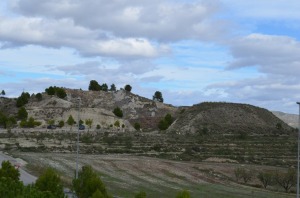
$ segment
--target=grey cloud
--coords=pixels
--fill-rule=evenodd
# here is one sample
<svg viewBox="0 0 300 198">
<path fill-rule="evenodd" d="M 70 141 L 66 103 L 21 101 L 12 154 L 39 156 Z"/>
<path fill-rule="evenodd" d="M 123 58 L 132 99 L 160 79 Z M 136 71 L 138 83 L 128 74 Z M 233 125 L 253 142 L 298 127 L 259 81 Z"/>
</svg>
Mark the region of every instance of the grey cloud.
<svg viewBox="0 0 300 198">
<path fill-rule="evenodd" d="M 285 36 L 278 36 L 258 34 L 253 34 L 236 40 L 231 43 L 231 49 L 232 55 L 234 59 L 227 68 L 229 69 L 233 69 L 245 67 L 257 67 L 259 71 L 264 73 L 271 74 L 286 75 L 291 76 L 300 74 L 300 42 L 292 38 Z"/>
<path fill-rule="evenodd" d="M 246 101 L 251 104 L 262 106 L 271 110 L 282 110 L 286 109 L 291 112 L 294 112 L 294 107 L 295 101 L 298 101 L 300 97 L 300 83 L 296 77 L 292 77 L 288 78 L 286 76 L 276 75 L 267 75 L 267 76 L 250 79 L 240 80 L 242 81 L 227 82 L 215 84 L 208 86 L 207 89 L 220 89 L 224 91 L 227 95 L 227 99 L 231 101 L 238 102 L 242 102 Z"/>
<path fill-rule="evenodd" d="M 19 0 L 11 7 L 16 11 L 31 17 L 47 17 L 55 19 L 69 19 L 78 25 L 93 30 L 101 30 L 120 38 L 126 38 L 137 37 L 148 38 L 152 40 L 167 41 L 165 42 L 186 39 L 191 39 L 210 40 L 223 34 L 225 29 L 222 21 L 213 19 L 213 15 L 218 11 L 219 7 L 218 1 L 195 1 L 190 3 L 175 1 L 162 1 L 156 0 L 152 1 L 140 0 L 110 1 L 100 0 L 78 1 L 65 1 L 55 0 L 49 1 L 27 0 Z"/>
</svg>

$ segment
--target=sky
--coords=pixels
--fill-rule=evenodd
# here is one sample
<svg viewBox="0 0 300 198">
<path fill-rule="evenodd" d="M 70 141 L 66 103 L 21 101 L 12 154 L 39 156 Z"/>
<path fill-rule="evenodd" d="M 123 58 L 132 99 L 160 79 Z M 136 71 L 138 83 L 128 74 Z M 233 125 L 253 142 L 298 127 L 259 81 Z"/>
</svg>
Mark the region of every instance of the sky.
<svg viewBox="0 0 300 198">
<path fill-rule="evenodd" d="M 31 93 L 43 92 L 48 86 L 55 86 L 87 90 L 90 80 L 96 80 L 100 84 L 115 84 L 118 90 L 127 84 L 131 84 L 133 93 L 152 99 L 155 91 L 161 91 L 165 102 L 177 106 L 188 106 L 208 101 L 244 103 L 272 110 L 298 114 L 298 107 L 296 103 L 300 98 L 300 0 L 254 0 L 250 1 L 232 0 L 112 0 L 50 0 L 46 1 L 34 0 L 0 0 L 0 90 L 5 90 L 7 97 L 17 97 L 24 91 Z"/>
</svg>

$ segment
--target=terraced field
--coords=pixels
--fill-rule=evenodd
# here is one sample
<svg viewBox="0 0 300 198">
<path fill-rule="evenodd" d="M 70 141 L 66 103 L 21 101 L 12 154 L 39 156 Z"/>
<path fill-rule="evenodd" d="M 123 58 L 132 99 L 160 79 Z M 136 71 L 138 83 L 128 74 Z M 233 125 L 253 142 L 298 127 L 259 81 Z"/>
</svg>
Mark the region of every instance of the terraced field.
<svg viewBox="0 0 300 198">
<path fill-rule="evenodd" d="M 289 167 L 296 167 L 297 146 L 295 136 L 280 135 L 266 136 L 240 134 L 235 136 L 229 135 L 180 135 L 155 132 L 147 133 L 143 132 L 131 133 L 109 133 L 101 131 L 85 132 L 80 135 L 80 165 L 90 164 L 96 169 L 111 192 L 120 197 L 132 197 L 137 191 L 145 191 L 149 197 L 175 197 L 176 193 L 182 189 L 190 189 L 192 197 L 239 197 L 290 197 L 290 195 L 283 193 L 280 187 L 275 186 L 265 190 L 259 189 L 260 183 L 253 174 L 253 180 L 246 185 L 235 182 L 234 170 L 239 167 L 244 167 L 256 173 L 262 170 L 285 170 Z M 76 142 L 76 133 L 54 130 L 50 132 L 35 132 L 31 133 L 21 132 L 17 134 L 0 133 L 0 143 L 2 149 L 23 159 L 29 163 L 27 168 L 39 174 L 41 170 L 47 166 L 53 167 L 61 172 L 67 185 L 71 183 L 71 179 L 74 175 Z"/>
<path fill-rule="evenodd" d="M 231 178 L 235 168 L 241 166 L 240 164 L 199 162 L 182 162 L 166 160 L 154 158 L 126 155 L 87 155 L 83 154 L 79 156 L 80 167 L 86 164 L 92 165 L 94 169 L 98 172 L 111 193 L 117 197 L 133 197 L 135 192 L 145 191 L 149 197 L 175 197 L 177 192 L 183 189 L 188 189 L 191 193 L 192 197 L 207 197 L 211 198 L 218 197 L 242 198 L 246 197 L 267 198 L 284 198 L 293 197 L 293 195 L 280 192 L 273 192 L 269 191 L 242 185 L 235 183 Z M 74 175 L 75 162 L 76 156 L 72 154 L 44 153 L 14 153 L 14 157 L 19 157 L 26 160 L 30 164 L 26 167 L 37 175 L 39 170 L 44 168 L 50 166 L 58 170 L 64 177 L 65 182 L 69 183 Z M 253 170 L 268 169 L 274 169 L 274 167 L 247 165 L 242 165 Z"/>
</svg>

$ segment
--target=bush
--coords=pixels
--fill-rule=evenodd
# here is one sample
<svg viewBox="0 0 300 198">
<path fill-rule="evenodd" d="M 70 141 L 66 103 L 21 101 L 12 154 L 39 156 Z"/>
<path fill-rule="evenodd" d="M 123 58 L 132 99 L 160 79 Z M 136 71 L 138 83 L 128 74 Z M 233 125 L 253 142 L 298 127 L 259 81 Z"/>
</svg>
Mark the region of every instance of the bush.
<svg viewBox="0 0 300 198">
<path fill-rule="evenodd" d="M 140 131 L 141 127 L 139 123 L 134 123 L 134 128 L 138 131 Z"/>
<path fill-rule="evenodd" d="M 169 126 L 173 123 L 173 119 L 171 115 L 172 114 L 167 114 L 163 119 L 159 121 L 158 126 L 158 127 L 160 130 L 164 130 L 168 129 Z"/>
<path fill-rule="evenodd" d="M 121 109 L 118 107 L 116 107 L 113 111 L 113 112 L 116 116 L 121 118 L 122 116 L 123 118 L 123 113 Z"/>
<path fill-rule="evenodd" d="M 125 85 L 124 89 L 129 92 L 131 92 L 132 88 L 130 85 Z"/>
<path fill-rule="evenodd" d="M 117 119 L 117 121 L 115 121 L 114 126 L 119 128 L 120 127 L 120 123 Z"/>
</svg>

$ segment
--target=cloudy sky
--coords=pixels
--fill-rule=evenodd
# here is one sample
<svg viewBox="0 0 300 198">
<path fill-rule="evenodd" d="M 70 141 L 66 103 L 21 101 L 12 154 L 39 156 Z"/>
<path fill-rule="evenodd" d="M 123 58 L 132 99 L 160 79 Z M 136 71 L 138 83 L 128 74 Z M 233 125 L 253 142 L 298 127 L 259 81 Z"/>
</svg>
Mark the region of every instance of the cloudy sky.
<svg viewBox="0 0 300 198">
<path fill-rule="evenodd" d="M 42 92 L 47 87 L 53 85 L 87 90 L 90 80 L 96 80 L 100 83 L 115 84 L 119 88 L 129 83 L 133 88 L 132 92 L 151 99 L 156 90 L 162 91 L 165 102 L 174 105 L 190 105 L 206 101 L 220 101 L 246 103 L 270 109 L 293 113 L 299 112 L 295 101 L 300 101 L 300 0 L 254 0 L 250 1 L 232 0 L 108 0 L 50 0 L 46 1 L 36 0 L 0 0 L 0 90 L 5 90 L 7 97 L 19 96 L 23 90 L 32 93 Z"/>
</svg>

